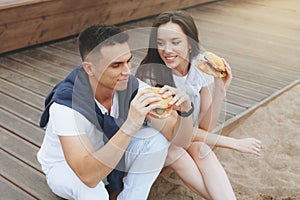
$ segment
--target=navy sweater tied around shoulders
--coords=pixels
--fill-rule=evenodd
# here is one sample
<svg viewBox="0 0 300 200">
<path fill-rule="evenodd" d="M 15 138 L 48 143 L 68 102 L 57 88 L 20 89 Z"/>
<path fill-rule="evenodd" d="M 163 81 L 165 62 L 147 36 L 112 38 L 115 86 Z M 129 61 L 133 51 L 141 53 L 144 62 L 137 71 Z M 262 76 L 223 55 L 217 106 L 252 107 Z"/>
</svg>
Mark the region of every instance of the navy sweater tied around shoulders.
<svg viewBox="0 0 300 200">
<path fill-rule="evenodd" d="M 119 118 L 116 119 L 106 114 L 103 114 L 96 104 L 92 90 L 89 81 L 88 76 L 81 65 L 75 69 L 62 81 L 56 85 L 46 98 L 45 103 L 45 108 L 40 120 L 40 126 L 44 128 L 47 124 L 49 119 L 49 109 L 53 102 L 69 107 L 79 112 L 100 130 L 104 132 L 104 141 L 106 142 L 115 134 L 126 119 L 128 114 L 130 103 L 138 91 L 138 80 L 132 74 L 129 78 L 127 89 L 123 91 L 117 91 L 119 104 Z M 123 182 L 124 172 L 115 169 L 106 177 L 109 183 L 106 187 L 110 193 L 118 191 L 123 187 Z M 118 164 L 118 169 L 125 169 L 124 157 Z"/>
</svg>

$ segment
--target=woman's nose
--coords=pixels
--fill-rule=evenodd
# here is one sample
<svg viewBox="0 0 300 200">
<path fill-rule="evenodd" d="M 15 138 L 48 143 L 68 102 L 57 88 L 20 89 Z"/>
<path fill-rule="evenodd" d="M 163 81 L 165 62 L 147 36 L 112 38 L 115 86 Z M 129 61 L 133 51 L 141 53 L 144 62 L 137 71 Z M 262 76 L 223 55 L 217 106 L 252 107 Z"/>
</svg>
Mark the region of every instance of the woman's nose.
<svg viewBox="0 0 300 200">
<path fill-rule="evenodd" d="M 165 51 L 168 52 L 172 52 L 172 48 L 171 44 L 167 43 L 165 46 Z"/>
</svg>

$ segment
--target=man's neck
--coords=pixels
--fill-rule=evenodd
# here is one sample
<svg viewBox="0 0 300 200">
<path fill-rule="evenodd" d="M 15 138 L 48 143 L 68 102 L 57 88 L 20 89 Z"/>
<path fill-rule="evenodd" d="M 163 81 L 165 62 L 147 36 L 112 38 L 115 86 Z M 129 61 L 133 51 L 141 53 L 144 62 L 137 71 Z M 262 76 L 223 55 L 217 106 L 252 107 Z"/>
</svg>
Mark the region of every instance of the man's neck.
<svg viewBox="0 0 300 200">
<path fill-rule="evenodd" d="M 110 88 L 104 87 L 95 82 L 91 80 L 90 79 L 90 83 L 94 94 L 95 99 L 108 110 L 109 114 L 112 104 L 113 100 L 113 96 L 115 91 Z"/>
</svg>

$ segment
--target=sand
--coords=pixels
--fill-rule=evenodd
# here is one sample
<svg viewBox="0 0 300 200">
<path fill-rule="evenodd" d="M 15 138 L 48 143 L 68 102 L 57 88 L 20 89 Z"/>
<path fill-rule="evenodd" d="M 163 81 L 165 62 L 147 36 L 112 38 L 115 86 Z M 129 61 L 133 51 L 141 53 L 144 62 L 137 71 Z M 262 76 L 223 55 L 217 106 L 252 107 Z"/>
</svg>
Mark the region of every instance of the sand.
<svg viewBox="0 0 300 200">
<path fill-rule="evenodd" d="M 264 147 L 263 152 L 261 157 L 242 153 L 227 149 L 216 148 L 214 151 L 225 169 L 232 184 L 238 200 L 300 200 L 300 84 L 298 84 L 264 106 L 258 109 L 242 123 L 235 128 L 229 135 L 236 138 L 253 137 L 262 140 Z M 151 192 L 149 200 L 188 200 L 193 199 L 198 200 L 202 199 L 188 190 L 174 173 L 163 173 L 155 183 Z"/>
</svg>

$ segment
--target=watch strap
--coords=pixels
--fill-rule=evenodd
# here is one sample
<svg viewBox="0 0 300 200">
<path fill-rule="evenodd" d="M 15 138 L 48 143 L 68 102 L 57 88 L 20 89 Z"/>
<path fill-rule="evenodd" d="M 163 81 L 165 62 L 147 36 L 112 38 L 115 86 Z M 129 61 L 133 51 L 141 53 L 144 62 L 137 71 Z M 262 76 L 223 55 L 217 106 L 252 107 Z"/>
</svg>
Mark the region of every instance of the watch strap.
<svg viewBox="0 0 300 200">
<path fill-rule="evenodd" d="M 191 101 L 191 106 L 192 108 L 187 112 L 182 112 L 177 110 L 178 115 L 182 117 L 188 117 L 192 114 L 194 110 L 194 106 L 192 102 Z"/>
</svg>

